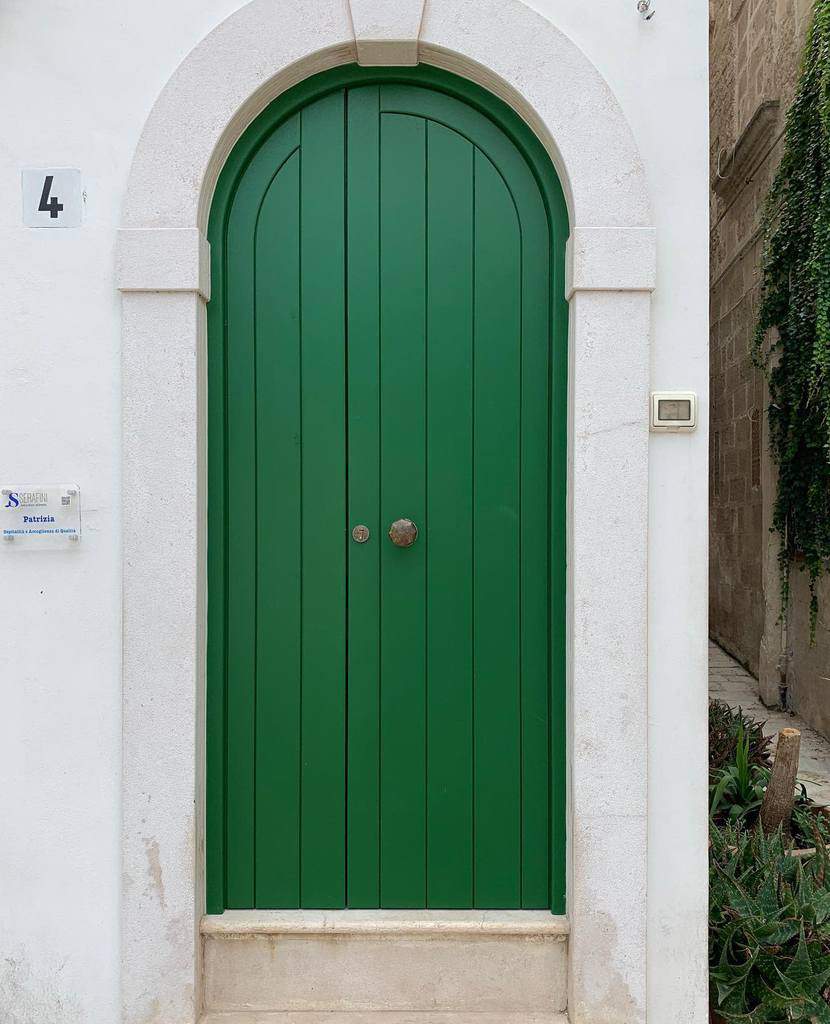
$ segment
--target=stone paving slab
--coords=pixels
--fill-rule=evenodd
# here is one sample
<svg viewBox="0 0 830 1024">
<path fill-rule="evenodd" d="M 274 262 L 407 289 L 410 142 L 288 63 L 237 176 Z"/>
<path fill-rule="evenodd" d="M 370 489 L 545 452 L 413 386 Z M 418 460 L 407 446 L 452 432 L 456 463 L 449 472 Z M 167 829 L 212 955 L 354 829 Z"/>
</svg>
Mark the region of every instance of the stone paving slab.
<svg viewBox="0 0 830 1024">
<path fill-rule="evenodd" d="M 709 689 L 710 697 L 724 701 L 732 707 L 740 707 L 751 717 L 765 722 L 764 731 L 766 735 L 775 735 L 782 727 L 797 727 L 801 732 L 800 765 L 798 779 L 804 783 L 810 798 L 820 805 L 830 806 L 830 742 L 809 727 L 795 713 L 779 708 L 767 708 L 761 703 L 756 690 L 756 680 L 734 659 L 714 643 L 709 643 Z"/>
</svg>

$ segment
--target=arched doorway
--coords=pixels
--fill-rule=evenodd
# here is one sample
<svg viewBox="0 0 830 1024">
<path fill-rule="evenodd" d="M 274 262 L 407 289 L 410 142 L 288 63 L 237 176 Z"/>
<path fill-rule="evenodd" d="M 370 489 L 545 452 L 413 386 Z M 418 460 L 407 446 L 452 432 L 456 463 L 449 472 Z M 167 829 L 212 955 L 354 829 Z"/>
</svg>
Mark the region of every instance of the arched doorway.
<svg viewBox="0 0 830 1024">
<path fill-rule="evenodd" d="M 566 371 L 567 307 L 564 297 L 565 203 L 550 159 L 515 112 L 479 87 L 433 68 L 366 70 L 351 66 L 313 77 L 274 101 L 241 136 L 220 177 L 211 209 L 212 299 L 208 307 L 209 399 L 207 806 L 207 909 L 312 907 L 564 908 L 565 774 L 564 666 Z"/>
</svg>

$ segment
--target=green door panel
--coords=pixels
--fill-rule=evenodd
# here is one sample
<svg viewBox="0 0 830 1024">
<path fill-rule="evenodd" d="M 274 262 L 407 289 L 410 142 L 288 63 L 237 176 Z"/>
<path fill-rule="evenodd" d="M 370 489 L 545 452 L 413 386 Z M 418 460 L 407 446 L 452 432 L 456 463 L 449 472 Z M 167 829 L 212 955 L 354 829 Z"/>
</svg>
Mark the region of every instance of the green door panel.
<svg viewBox="0 0 830 1024">
<path fill-rule="evenodd" d="M 227 391 L 236 398 L 228 403 L 225 427 L 227 450 L 227 488 L 238 499 L 227 503 L 227 554 L 226 645 L 228 664 L 233 666 L 233 685 L 228 687 L 226 713 L 226 896 L 229 906 L 253 906 L 256 898 L 255 877 L 256 765 L 255 761 L 257 708 L 256 672 L 258 640 L 257 543 L 257 457 L 256 352 L 257 322 L 255 266 L 257 227 L 261 206 L 270 207 L 289 184 L 300 129 L 296 118 L 286 122 L 260 150 L 249 168 L 250 179 L 258 187 L 236 191 L 231 205 L 225 236 L 227 279 L 226 317 L 228 337 L 233 339 L 226 356 Z"/>
<path fill-rule="evenodd" d="M 350 284 L 348 310 L 348 519 L 344 531 L 359 523 L 368 527 L 372 538 L 380 537 L 380 433 L 379 429 L 380 377 L 379 325 L 380 321 L 379 232 L 379 89 L 377 85 L 351 88 L 348 101 L 347 210 L 348 225 L 347 252 Z M 380 602 L 379 574 L 381 545 L 375 542 L 358 545 L 348 539 L 348 684 L 347 813 L 348 905 L 357 908 L 378 908 L 380 897 L 380 646 L 379 642 Z"/>
<path fill-rule="evenodd" d="M 427 863 L 442 866 L 429 872 L 427 897 L 429 906 L 474 906 L 473 835 L 473 565 L 473 329 L 474 149 L 467 139 L 437 122 L 428 122 L 427 260 L 430 271 L 427 310 L 427 372 L 426 433 L 429 485 L 427 495 L 428 548 L 426 589 L 427 671 L 426 703 L 429 743 L 427 751 Z"/>
<path fill-rule="evenodd" d="M 299 439 L 302 455 L 300 498 L 302 507 L 301 632 L 301 795 L 300 860 L 302 906 L 337 907 L 345 903 L 345 826 L 346 586 L 345 498 L 346 476 L 345 397 L 344 94 L 334 93 L 303 109 L 301 135 L 301 434 Z M 279 587 L 279 578 L 273 578 L 269 585 Z M 270 785 L 280 785 L 282 780 L 269 780 Z"/>
<path fill-rule="evenodd" d="M 296 149 L 269 187 L 259 213 L 254 250 L 257 337 L 263 341 L 256 346 L 256 389 L 274 395 L 274 401 L 256 403 L 256 536 L 258 564 L 268 570 L 257 574 L 256 640 L 255 807 L 255 905 L 299 906 L 299 843 L 285 843 L 284 836 L 298 833 L 300 823 L 301 619 L 302 565 L 301 452 L 297 440 L 301 433 L 300 360 L 300 153 Z M 279 588 L 269 585 L 272 577 L 282 580 Z M 278 787 L 269 783 L 272 779 L 284 780 Z"/>
<path fill-rule="evenodd" d="M 472 456 L 474 484 L 473 559 L 474 765 L 475 882 L 484 906 L 503 907 L 520 906 L 521 824 L 520 718 L 521 676 L 519 637 L 520 478 L 521 262 L 520 225 L 506 185 L 491 161 L 479 151 L 475 155 L 475 209 L 474 274 L 475 362 L 473 377 L 475 435 Z M 546 390 L 545 378 L 535 384 Z"/>
<path fill-rule="evenodd" d="M 564 585 L 566 333 L 564 282 L 565 207 L 553 169 L 537 140 L 508 108 L 476 87 L 432 69 L 349 69 L 318 75 L 274 102 L 247 130 L 223 169 L 210 212 L 213 294 L 208 310 L 208 453 L 207 906 L 211 913 L 230 908 L 564 908 Z M 405 517 L 418 524 L 414 546 L 400 549 L 386 537 L 391 521 Z M 351 539 L 358 523 L 370 530 L 366 544 Z"/>
</svg>

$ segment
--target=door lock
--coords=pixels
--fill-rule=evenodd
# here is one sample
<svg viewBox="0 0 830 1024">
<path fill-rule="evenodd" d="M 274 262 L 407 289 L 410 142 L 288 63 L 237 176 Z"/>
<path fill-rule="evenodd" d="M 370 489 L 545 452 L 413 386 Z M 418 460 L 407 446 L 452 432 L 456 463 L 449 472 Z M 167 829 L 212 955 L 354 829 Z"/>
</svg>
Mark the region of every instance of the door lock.
<svg viewBox="0 0 830 1024">
<path fill-rule="evenodd" d="M 418 528 L 410 519 L 403 518 L 395 521 L 391 524 L 388 533 L 389 537 L 396 546 L 404 548 L 410 547 L 416 542 L 418 535 Z"/>
</svg>

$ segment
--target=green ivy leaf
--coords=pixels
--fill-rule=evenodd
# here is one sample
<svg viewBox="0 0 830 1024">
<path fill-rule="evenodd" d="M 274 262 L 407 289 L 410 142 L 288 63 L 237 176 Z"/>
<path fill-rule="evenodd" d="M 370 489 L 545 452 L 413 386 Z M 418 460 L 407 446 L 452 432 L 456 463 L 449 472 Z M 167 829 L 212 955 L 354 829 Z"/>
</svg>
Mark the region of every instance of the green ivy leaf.
<svg viewBox="0 0 830 1024">
<path fill-rule="evenodd" d="M 810 593 L 810 638 L 813 643 L 818 615 L 818 581 L 827 570 L 830 557 L 830 5 L 827 0 L 816 0 L 796 94 L 786 117 L 783 155 L 766 203 L 763 220 L 765 247 L 762 262 L 762 290 L 753 348 L 754 363 L 764 369 L 769 385 L 770 449 L 778 467 L 778 486 L 773 512 L 773 527 L 782 539 L 779 558 L 783 615 L 788 607 L 791 565 L 800 553 L 799 569 L 808 573 Z"/>
</svg>

